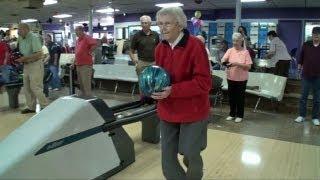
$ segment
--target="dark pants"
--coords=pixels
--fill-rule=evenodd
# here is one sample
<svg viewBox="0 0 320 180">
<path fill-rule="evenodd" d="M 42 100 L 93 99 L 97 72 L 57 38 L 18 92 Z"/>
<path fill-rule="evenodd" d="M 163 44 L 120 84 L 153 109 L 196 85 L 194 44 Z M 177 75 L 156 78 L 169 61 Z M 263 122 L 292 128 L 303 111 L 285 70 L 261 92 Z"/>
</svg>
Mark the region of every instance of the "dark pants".
<svg viewBox="0 0 320 180">
<path fill-rule="evenodd" d="M 228 114 L 232 117 L 236 117 L 243 118 L 244 114 L 245 93 L 245 92 L 247 81 L 233 81 L 228 79 L 228 91 L 230 110 L 230 114 Z"/>
<path fill-rule="evenodd" d="M 279 60 L 276 64 L 274 72 L 275 75 L 283 76 L 284 77 L 288 77 L 290 64 L 290 60 Z"/>
<path fill-rule="evenodd" d="M 300 100 L 299 111 L 299 115 L 303 117 L 306 117 L 307 111 L 307 106 L 306 108 L 308 96 L 309 95 L 309 91 L 312 90 L 313 96 L 312 118 L 313 119 L 318 119 L 319 117 L 320 99 L 320 77 L 307 78 L 303 77 L 302 80 L 302 92 Z"/>
<path fill-rule="evenodd" d="M 204 120 L 192 123 L 171 123 L 164 121 L 160 121 L 161 140 L 162 160 L 162 168 L 164 176 L 169 180 L 187 180 L 191 179 L 200 180 L 203 175 L 203 163 L 202 158 L 200 154 L 202 150 L 206 148 L 207 144 L 207 126 L 208 120 Z M 185 155 L 184 156 L 184 162 L 187 167 L 187 172 L 184 171 L 178 160 L 178 153 Z"/>
</svg>

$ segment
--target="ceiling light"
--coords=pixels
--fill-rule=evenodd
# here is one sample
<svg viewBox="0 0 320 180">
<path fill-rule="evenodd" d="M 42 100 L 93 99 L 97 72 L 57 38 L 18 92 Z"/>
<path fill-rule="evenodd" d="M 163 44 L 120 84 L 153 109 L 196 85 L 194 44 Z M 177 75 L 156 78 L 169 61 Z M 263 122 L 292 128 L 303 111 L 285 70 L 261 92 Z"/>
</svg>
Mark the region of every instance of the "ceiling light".
<svg viewBox="0 0 320 180">
<path fill-rule="evenodd" d="M 25 20 L 21 20 L 21 22 L 26 23 L 39 21 L 36 19 L 23 19 Z"/>
<path fill-rule="evenodd" d="M 115 9 L 115 12 L 119 12 L 120 10 L 119 9 Z"/>
<path fill-rule="evenodd" d="M 160 4 L 156 4 L 154 5 L 162 8 L 171 7 L 177 7 L 185 5 L 181 3 L 161 3 Z"/>
<path fill-rule="evenodd" d="M 104 13 L 112 13 L 116 10 L 115 9 L 108 7 L 104 9 L 95 10 L 97 11 L 95 12 Z"/>
<path fill-rule="evenodd" d="M 100 25 L 103 26 L 107 26 L 114 25 L 114 18 L 110 16 L 105 17 L 107 18 L 102 18 L 100 21 Z"/>
<path fill-rule="evenodd" d="M 55 18 L 65 18 L 72 17 L 72 15 L 68 14 L 59 14 L 57 15 L 52 16 Z"/>
<path fill-rule="evenodd" d="M 267 0 L 241 0 L 242 3 L 251 2 L 263 2 Z"/>
<path fill-rule="evenodd" d="M 80 24 L 89 24 L 89 21 L 79 21 L 81 22 L 77 22 Z"/>
<path fill-rule="evenodd" d="M 45 0 L 43 3 L 43 5 L 47 6 L 45 5 L 50 5 L 58 3 L 57 0 Z"/>
</svg>

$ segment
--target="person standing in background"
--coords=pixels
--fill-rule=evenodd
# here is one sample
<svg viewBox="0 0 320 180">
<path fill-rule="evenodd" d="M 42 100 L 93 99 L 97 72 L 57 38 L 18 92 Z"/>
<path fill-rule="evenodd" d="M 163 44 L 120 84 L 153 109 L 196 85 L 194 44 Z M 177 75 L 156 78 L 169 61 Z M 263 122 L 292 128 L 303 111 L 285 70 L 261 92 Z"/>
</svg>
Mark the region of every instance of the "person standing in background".
<svg viewBox="0 0 320 180">
<path fill-rule="evenodd" d="M 45 38 L 46 43 L 49 53 L 50 57 L 48 62 L 49 68 L 49 69 L 52 73 L 52 77 L 49 83 L 50 88 L 56 91 L 60 89 L 61 87 L 59 73 L 59 63 L 61 51 L 61 47 L 56 43 L 52 41 L 52 38 L 50 34 L 47 34 Z"/>
<path fill-rule="evenodd" d="M 319 119 L 320 99 L 320 27 L 314 27 L 312 31 L 312 41 L 305 42 L 302 47 L 300 55 L 300 58 L 298 62 L 298 69 L 301 70 L 302 68 L 302 92 L 300 100 L 299 109 L 299 116 L 294 121 L 299 123 L 304 121 L 306 117 L 307 109 L 307 101 L 310 89 L 312 89 L 313 95 L 312 119 L 313 124 L 316 126 L 320 125 Z"/>
<path fill-rule="evenodd" d="M 276 32 L 274 31 L 269 31 L 267 35 L 270 41 L 270 47 L 269 51 L 266 56 L 266 58 L 271 58 L 271 60 L 274 66 L 275 66 L 274 73 L 276 75 L 282 76 L 284 77 L 288 77 L 290 64 L 291 56 L 290 56 L 286 47 L 286 46 L 282 40 L 280 40 Z"/>
<path fill-rule="evenodd" d="M 29 26 L 24 23 L 18 24 L 18 32 L 19 36 L 18 41 L 20 51 L 23 56 L 15 60 L 18 62 L 23 63 L 24 67 L 23 72 L 24 72 L 23 77 L 24 88 L 26 100 L 27 107 L 21 111 L 22 114 L 29 113 L 34 113 L 36 109 L 36 104 L 38 99 L 41 109 L 42 109 L 49 104 L 43 92 L 43 88 L 44 66 L 42 48 L 41 42 L 38 36 L 30 32 Z"/>
<path fill-rule="evenodd" d="M 244 42 L 242 46 L 246 49 L 247 47 L 247 42 L 249 38 L 247 33 L 247 29 L 243 26 L 239 26 L 238 29 L 238 33 L 240 33 L 243 37 L 243 42 Z"/>
<path fill-rule="evenodd" d="M 222 59 L 222 63 L 226 65 L 227 67 L 226 71 L 228 84 L 228 95 L 229 99 L 230 111 L 229 116 L 225 119 L 229 121 L 233 120 L 238 123 L 242 121 L 244 116 L 245 92 L 247 82 L 248 78 L 248 72 L 251 68 L 252 62 L 249 52 L 242 45 L 244 40 L 242 35 L 239 33 L 234 33 L 232 37 L 233 43 L 233 47 L 227 50 L 227 51 Z"/>
<path fill-rule="evenodd" d="M 150 65 L 154 64 L 155 59 L 154 58 L 154 54 L 155 48 L 159 42 L 159 35 L 157 32 L 153 31 L 150 29 L 151 25 L 151 17 L 149 16 L 144 15 L 140 17 L 140 19 L 142 30 L 138 31 L 133 37 L 131 43 L 131 48 L 129 54 L 129 55 L 131 59 L 136 65 L 136 70 L 138 77 L 144 68 Z M 134 54 L 136 53 L 138 54 L 138 58 L 137 60 Z"/>
<path fill-rule="evenodd" d="M 10 50 L 8 46 L 1 36 L 0 34 L 0 70 L 2 78 L 3 83 L 8 83 L 10 80 L 8 69 L 9 63 L 10 54 Z"/>
<path fill-rule="evenodd" d="M 91 86 L 93 67 L 92 68 L 93 63 L 93 59 L 92 55 L 97 45 L 97 41 L 90 36 L 86 34 L 85 34 L 83 26 L 79 26 L 74 29 L 78 38 L 76 42 L 75 59 L 75 63 L 77 74 L 79 84 L 81 93 L 80 96 L 87 97 L 91 97 L 92 95 L 92 88 Z"/>
<path fill-rule="evenodd" d="M 153 31 L 150 29 L 151 25 L 151 17 L 149 16 L 144 15 L 140 17 L 140 19 L 142 30 L 139 31 L 134 34 L 131 40 L 131 45 L 129 53 L 130 58 L 132 61 L 136 66 L 136 71 L 138 78 L 143 70 L 148 66 L 153 65 L 155 61 L 154 54 L 155 49 L 157 45 L 159 42 L 159 35 L 157 32 Z M 141 95 L 141 101 L 143 102 L 152 103 L 153 100 L 151 98 L 145 97 Z M 137 53 L 138 57 L 138 60 L 135 54 Z"/>
</svg>

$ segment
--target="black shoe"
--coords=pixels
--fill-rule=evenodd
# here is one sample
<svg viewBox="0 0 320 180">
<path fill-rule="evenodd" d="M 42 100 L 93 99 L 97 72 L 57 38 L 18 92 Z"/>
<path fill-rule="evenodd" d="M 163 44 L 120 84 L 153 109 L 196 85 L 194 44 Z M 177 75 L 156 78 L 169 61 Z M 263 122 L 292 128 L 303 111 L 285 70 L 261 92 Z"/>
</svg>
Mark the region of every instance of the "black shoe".
<svg viewBox="0 0 320 180">
<path fill-rule="evenodd" d="M 35 113 L 35 110 L 31 110 L 27 108 L 22 110 L 21 109 L 21 114 L 34 113 Z"/>
</svg>

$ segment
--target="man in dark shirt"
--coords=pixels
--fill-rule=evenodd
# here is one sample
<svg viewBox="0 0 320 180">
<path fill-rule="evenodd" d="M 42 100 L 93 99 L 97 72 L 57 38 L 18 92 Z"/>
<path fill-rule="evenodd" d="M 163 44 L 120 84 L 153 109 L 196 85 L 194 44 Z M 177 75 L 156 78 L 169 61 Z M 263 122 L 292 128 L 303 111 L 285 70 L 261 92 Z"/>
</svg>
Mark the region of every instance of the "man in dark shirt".
<svg viewBox="0 0 320 180">
<path fill-rule="evenodd" d="M 59 90 L 61 86 L 60 82 L 59 73 L 59 62 L 61 51 L 61 50 L 60 46 L 56 43 L 52 41 L 52 39 L 51 35 L 47 34 L 45 40 L 46 40 L 46 44 L 50 55 L 49 62 L 48 61 L 49 68 L 53 75 L 51 81 L 50 79 L 49 86 L 54 90 Z"/>
<path fill-rule="evenodd" d="M 302 93 L 300 101 L 299 110 L 299 116 L 294 120 L 297 122 L 301 122 L 305 120 L 306 114 L 306 106 L 309 92 L 311 88 L 313 92 L 313 102 L 312 117 L 312 121 L 314 125 L 318 126 L 320 125 L 319 118 L 320 96 L 320 27 L 314 27 L 312 31 L 312 41 L 307 42 L 303 44 L 300 57 L 298 64 L 298 69 L 301 70 L 302 68 Z"/>
<path fill-rule="evenodd" d="M 150 29 L 151 25 L 151 18 L 145 15 L 140 18 L 142 29 L 143 30 L 138 31 L 133 37 L 131 43 L 131 49 L 129 54 L 131 59 L 136 65 L 136 70 L 138 77 L 140 74 L 146 66 L 153 64 L 155 60 L 154 57 L 154 52 L 155 48 L 159 42 L 159 36 L 157 32 L 153 31 Z M 137 51 L 138 56 L 138 60 L 134 55 Z"/>
</svg>

